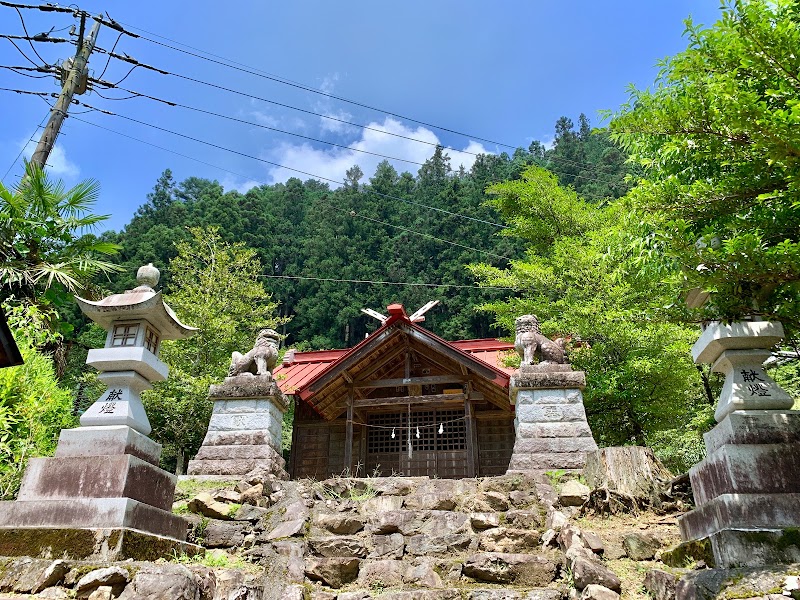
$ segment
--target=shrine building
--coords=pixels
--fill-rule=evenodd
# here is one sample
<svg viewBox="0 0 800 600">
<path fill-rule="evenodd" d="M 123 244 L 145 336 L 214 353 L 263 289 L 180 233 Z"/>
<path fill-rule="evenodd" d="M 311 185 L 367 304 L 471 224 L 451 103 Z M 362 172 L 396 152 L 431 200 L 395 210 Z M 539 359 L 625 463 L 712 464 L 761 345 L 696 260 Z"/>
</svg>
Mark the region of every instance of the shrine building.
<svg viewBox="0 0 800 600">
<path fill-rule="evenodd" d="M 292 450 L 287 470 L 292 479 L 305 477 L 323 479 L 348 472 L 356 477 L 376 474 L 454 478 L 501 475 L 507 472 L 515 443 L 514 410 L 508 390 L 514 369 L 503 365 L 505 357 L 514 354 L 513 344 L 493 339 L 448 342 L 419 325 L 426 307 L 409 316 L 401 304 L 390 304 L 387 317 L 370 311 L 383 324 L 358 345 L 346 350 L 288 352 L 273 374 L 282 392 L 295 398 Z"/>
</svg>

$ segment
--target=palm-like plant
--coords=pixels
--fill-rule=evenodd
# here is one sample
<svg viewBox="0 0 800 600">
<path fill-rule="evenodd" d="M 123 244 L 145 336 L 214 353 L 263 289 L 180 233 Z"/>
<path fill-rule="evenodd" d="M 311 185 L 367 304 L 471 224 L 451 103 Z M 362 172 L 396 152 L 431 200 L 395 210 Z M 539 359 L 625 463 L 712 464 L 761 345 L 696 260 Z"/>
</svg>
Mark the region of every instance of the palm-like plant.
<svg viewBox="0 0 800 600">
<path fill-rule="evenodd" d="M 0 184 L 0 292 L 5 296 L 11 295 L 32 299 L 47 291 L 57 288 L 72 293 L 82 290 L 96 273 L 120 271 L 120 267 L 103 258 L 116 253 L 120 247 L 115 244 L 101 240 L 88 232 L 109 216 L 89 213 L 99 194 L 99 184 L 94 180 L 87 180 L 67 190 L 61 181 L 51 181 L 40 167 L 27 162 L 25 177 L 11 190 Z"/>
</svg>

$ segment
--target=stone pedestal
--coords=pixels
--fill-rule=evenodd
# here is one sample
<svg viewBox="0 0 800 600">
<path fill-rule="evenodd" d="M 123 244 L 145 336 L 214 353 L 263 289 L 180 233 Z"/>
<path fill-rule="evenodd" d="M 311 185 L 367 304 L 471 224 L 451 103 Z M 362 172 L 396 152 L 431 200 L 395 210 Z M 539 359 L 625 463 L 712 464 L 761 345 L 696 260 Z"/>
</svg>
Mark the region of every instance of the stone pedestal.
<svg viewBox="0 0 800 600">
<path fill-rule="evenodd" d="M 581 469 L 585 466 L 586 454 L 598 450 L 587 421 L 581 392 L 585 385 L 585 374 L 581 371 L 571 371 L 568 365 L 522 365 L 517 375 L 512 378 L 510 389 L 511 400 L 516 409 L 515 428 L 515 443 L 509 467 L 509 472 L 537 470 L 542 471 L 562 469 L 568 470 Z"/>
<path fill-rule="evenodd" d="M 782 339 L 783 329 L 779 322 L 743 322 L 725 325 L 713 324 L 707 328 L 693 348 L 695 362 L 711 363 L 714 370 L 725 374 L 726 378 L 716 412 L 717 426 L 704 436 L 708 456 L 689 471 L 697 508 L 678 519 L 683 540 L 710 539 L 717 567 L 757 566 L 800 561 L 800 476 L 800 411 L 790 411 L 792 400 L 764 371 L 761 363 L 770 355 L 769 348 Z"/>
<path fill-rule="evenodd" d="M 3 545 L 5 554 L 49 554 L 83 558 L 90 556 L 104 560 L 129 558 L 142 559 L 158 554 L 202 552 L 199 547 L 185 543 L 188 525 L 184 519 L 171 513 L 176 477 L 158 467 L 161 446 L 125 424 L 62 430 L 55 456 L 51 458 L 33 458 L 29 460 L 17 500 L 0 503 L 0 540 L 7 540 Z M 95 539 L 93 546 L 71 549 L 63 540 L 72 539 Z M 28 540 L 24 545 L 10 543 L 15 538 Z"/>
<path fill-rule="evenodd" d="M 289 406 L 287 400 L 271 377 L 245 374 L 226 378 L 223 384 L 210 386 L 209 398 L 215 402 L 207 433 L 202 445 L 195 458 L 189 462 L 187 474 L 191 476 L 207 476 L 240 478 L 250 475 L 273 475 L 280 479 L 288 479 L 284 460 L 281 454 L 281 436 L 283 416 Z"/>
</svg>

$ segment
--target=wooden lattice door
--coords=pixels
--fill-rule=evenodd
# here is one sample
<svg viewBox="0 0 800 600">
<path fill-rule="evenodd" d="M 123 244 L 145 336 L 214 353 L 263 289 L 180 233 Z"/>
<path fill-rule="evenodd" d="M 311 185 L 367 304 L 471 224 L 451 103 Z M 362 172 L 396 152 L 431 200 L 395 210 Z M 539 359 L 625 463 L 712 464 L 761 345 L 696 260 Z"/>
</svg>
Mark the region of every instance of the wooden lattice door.
<svg viewBox="0 0 800 600">
<path fill-rule="evenodd" d="M 412 410 L 409 417 L 408 413 L 381 413 L 370 415 L 367 439 L 367 471 L 371 473 L 377 471 L 383 475 L 400 474 L 406 476 L 428 476 L 444 478 L 462 478 L 467 476 L 466 425 L 463 410 Z M 411 440 L 411 452 L 409 457 L 408 447 L 409 431 Z"/>
</svg>

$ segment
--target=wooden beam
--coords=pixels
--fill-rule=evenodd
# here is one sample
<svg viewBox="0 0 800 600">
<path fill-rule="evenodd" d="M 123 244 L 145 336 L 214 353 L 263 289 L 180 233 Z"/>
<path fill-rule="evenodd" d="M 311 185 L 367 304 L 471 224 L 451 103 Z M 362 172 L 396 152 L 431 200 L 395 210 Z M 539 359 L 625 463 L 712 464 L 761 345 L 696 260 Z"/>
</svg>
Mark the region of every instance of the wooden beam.
<svg viewBox="0 0 800 600">
<path fill-rule="evenodd" d="M 476 430 L 473 413 L 472 401 L 468 398 L 465 402 L 466 448 L 467 462 L 466 469 L 468 478 L 474 478 L 478 473 L 478 458 Z"/>
<path fill-rule="evenodd" d="M 468 368 L 479 374 L 483 377 L 489 380 L 494 380 L 498 378 L 499 374 L 490 368 L 480 364 L 477 360 L 463 354 L 459 351 L 445 343 L 442 343 L 428 337 L 415 329 L 408 327 L 404 327 L 409 336 L 423 345 L 430 348 L 434 351 L 444 355 L 460 364 L 465 364 L 469 360 Z"/>
<path fill-rule="evenodd" d="M 348 393 L 347 408 L 346 435 L 344 459 L 345 467 L 348 475 L 351 475 L 353 442 L 353 420 L 354 402 L 352 392 Z"/>
<path fill-rule="evenodd" d="M 468 377 L 456 375 L 435 375 L 433 376 L 428 376 L 388 379 L 381 379 L 369 381 L 355 381 L 353 384 L 354 388 L 373 388 L 392 387 L 418 385 L 444 384 L 451 383 L 462 383 L 468 380 Z"/>
<path fill-rule="evenodd" d="M 467 396 L 463 394 L 445 394 L 427 395 L 407 396 L 354 400 L 353 405 L 358 408 L 367 407 L 387 406 L 392 405 L 423 404 L 428 402 L 447 401 L 464 401 Z"/>
</svg>

